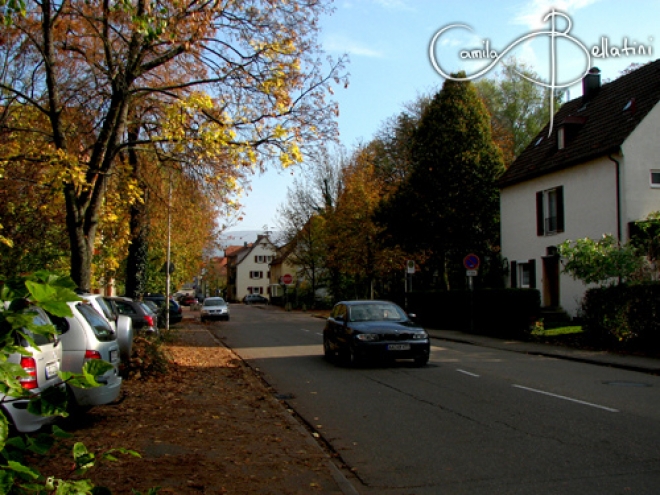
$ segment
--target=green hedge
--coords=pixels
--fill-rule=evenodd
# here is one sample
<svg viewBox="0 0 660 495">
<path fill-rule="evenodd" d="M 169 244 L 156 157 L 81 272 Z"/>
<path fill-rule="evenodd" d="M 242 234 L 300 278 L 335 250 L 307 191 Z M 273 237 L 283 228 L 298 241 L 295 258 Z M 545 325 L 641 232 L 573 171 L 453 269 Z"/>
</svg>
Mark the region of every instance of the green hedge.
<svg viewBox="0 0 660 495">
<path fill-rule="evenodd" d="M 445 329 L 451 329 L 499 337 L 509 337 L 522 336 L 529 333 L 531 324 L 538 318 L 540 311 L 540 292 L 535 289 L 486 289 L 488 290 L 464 291 L 417 292 L 407 294 L 408 311 L 417 315 L 417 321 L 426 327 Z"/>
<path fill-rule="evenodd" d="M 589 337 L 603 343 L 625 343 L 646 346 L 660 346 L 660 282 L 629 285 L 623 284 L 606 288 L 596 288 L 588 290 L 583 301 L 583 328 Z"/>
</svg>

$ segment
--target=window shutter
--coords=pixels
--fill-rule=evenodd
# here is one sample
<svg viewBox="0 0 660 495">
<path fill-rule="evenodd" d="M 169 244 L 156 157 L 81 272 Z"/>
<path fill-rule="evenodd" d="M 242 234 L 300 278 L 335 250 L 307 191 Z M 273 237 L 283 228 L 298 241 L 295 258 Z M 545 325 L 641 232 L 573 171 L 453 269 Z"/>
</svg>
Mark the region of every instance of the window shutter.
<svg viewBox="0 0 660 495">
<path fill-rule="evenodd" d="M 511 288 L 517 288 L 518 284 L 517 283 L 517 264 L 515 261 L 511 261 L 510 264 L 511 285 Z"/>
<path fill-rule="evenodd" d="M 556 189 L 557 201 L 557 232 L 564 232 L 565 223 L 564 220 L 564 203 L 563 190 L 563 186 L 561 186 Z"/>
<path fill-rule="evenodd" d="M 536 192 L 536 202 L 537 232 L 537 236 L 544 236 L 544 225 L 543 196 L 543 192 Z"/>
<path fill-rule="evenodd" d="M 529 287 L 532 288 L 536 288 L 536 261 L 535 259 L 531 259 L 528 263 L 529 263 Z"/>
</svg>

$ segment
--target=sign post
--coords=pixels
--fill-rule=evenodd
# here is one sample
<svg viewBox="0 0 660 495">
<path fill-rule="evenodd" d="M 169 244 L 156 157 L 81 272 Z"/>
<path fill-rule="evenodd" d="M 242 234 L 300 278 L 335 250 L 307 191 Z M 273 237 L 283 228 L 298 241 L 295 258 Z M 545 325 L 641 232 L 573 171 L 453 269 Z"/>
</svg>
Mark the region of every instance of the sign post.
<svg viewBox="0 0 660 495">
<path fill-rule="evenodd" d="M 474 277 L 478 275 L 478 269 L 480 265 L 480 259 L 476 254 L 470 253 L 464 259 L 464 266 L 466 269 L 466 274 L 468 278 L 468 286 L 470 293 L 470 331 L 473 332 L 474 330 L 474 312 L 473 303 Z"/>
</svg>

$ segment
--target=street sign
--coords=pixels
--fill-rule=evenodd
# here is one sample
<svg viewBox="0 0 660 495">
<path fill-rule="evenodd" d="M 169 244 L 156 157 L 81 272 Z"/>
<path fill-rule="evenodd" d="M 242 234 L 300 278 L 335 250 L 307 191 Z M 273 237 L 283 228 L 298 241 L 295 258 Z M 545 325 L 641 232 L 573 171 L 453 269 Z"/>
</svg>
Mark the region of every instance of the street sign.
<svg viewBox="0 0 660 495">
<path fill-rule="evenodd" d="M 466 270 L 466 276 L 470 277 L 474 277 L 477 276 L 478 272 L 477 270 Z"/>
<path fill-rule="evenodd" d="M 406 263 L 406 273 L 410 274 L 414 274 L 415 272 L 415 261 L 413 260 L 407 260 Z"/>
<path fill-rule="evenodd" d="M 293 280 L 293 276 L 290 274 L 286 274 L 282 276 L 282 283 L 286 285 L 292 284 Z"/>
<path fill-rule="evenodd" d="M 464 259 L 464 265 L 467 270 L 476 270 L 479 268 L 480 264 L 480 260 L 478 256 L 474 254 L 468 254 Z"/>
</svg>

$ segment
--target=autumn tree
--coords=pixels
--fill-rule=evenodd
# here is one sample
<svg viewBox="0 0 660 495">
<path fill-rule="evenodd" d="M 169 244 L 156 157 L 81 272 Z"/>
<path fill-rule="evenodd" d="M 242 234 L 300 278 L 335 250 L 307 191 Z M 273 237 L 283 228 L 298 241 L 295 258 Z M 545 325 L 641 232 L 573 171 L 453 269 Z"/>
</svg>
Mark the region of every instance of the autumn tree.
<svg viewBox="0 0 660 495">
<path fill-rule="evenodd" d="M 550 90 L 541 86 L 533 81 L 540 81 L 540 77 L 530 66 L 512 57 L 503 61 L 500 72 L 493 78 L 482 79 L 474 83 L 490 114 L 493 138 L 502 151 L 506 166 L 510 165 L 547 123 L 551 116 L 551 107 L 556 112 L 560 106 L 563 93 L 558 91 L 554 95 L 553 106 L 550 100 Z"/>
<path fill-rule="evenodd" d="M 496 181 L 503 169 L 501 152 L 492 140 L 488 113 L 471 82 L 447 80 L 426 109 L 413 136 L 413 169 L 406 181 L 384 208 L 389 235 L 398 240 L 407 251 L 422 251 L 430 256 L 424 267 L 425 284 L 443 287 L 462 286 L 464 278 L 461 261 L 464 256 L 471 252 L 483 255 L 488 254 L 497 243 L 499 224 L 499 199 Z"/>
<path fill-rule="evenodd" d="M 383 228 L 374 221 L 374 213 L 381 201 L 385 187 L 381 177 L 376 174 L 374 164 L 375 154 L 372 148 L 366 146 L 357 149 L 342 170 L 342 188 L 335 210 L 327 219 L 326 232 L 328 254 L 326 261 L 328 268 L 341 275 L 343 279 L 333 279 L 331 289 L 335 297 L 358 297 L 369 298 L 375 295 L 376 283 L 394 270 L 402 269 L 404 262 L 400 251 L 383 246 L 379 237 Z"/>
<path fill-rule="evenodd" d="M 22 125 L 17 118 L 15 131 L 45 144 L 27 149 L 1 148 L 0 159 L 5 167 L 26 159 L 61 171 L 73 279 L 80 288 L 90 289 L 93 255 L 108 183 L 125 151 L 130 149 L 203 184 L 220 185 L 232 167 L 261 168 L 276 158 L 283 167 L 302 161 L 301 147 L 335 136 L 335 105 L 325 100 L 329 84 L 341 78 L 342 61 L 322 63 L 316 40 L 319 16 L 327 10 L 326 2 L 291 1 L 286 3 L 261 0 L 191 3 L 137 0 L 98 2 L 84 0 L 24 2 L 4 2 L 1 62 L 5 70 L 0 81 L 0 108 L 9 115 L 30 108 L 43 121 L 37 126 Z"/>
<path fill-rule="evenodd" d="M 299 275 L 309 282 L 312 295 L 324 283 L 329 274 L 326 263 L 327 253 L 326 220 L 334 212 L 341 189 L 341 168 L 343 156 L 342 150 L 331 151 L 323 147 L 305 163 L 301 176 L 293 181 L 292 186 L 288 188 L 285 202 L 278 209 L 278 220 L 279 228 L 283 233 L 283 239 L 290 251 L 291 261 L 299 267 Z"/>
</svg>

